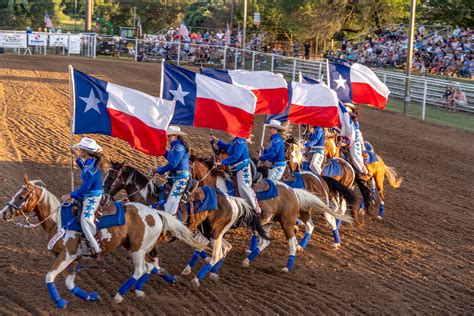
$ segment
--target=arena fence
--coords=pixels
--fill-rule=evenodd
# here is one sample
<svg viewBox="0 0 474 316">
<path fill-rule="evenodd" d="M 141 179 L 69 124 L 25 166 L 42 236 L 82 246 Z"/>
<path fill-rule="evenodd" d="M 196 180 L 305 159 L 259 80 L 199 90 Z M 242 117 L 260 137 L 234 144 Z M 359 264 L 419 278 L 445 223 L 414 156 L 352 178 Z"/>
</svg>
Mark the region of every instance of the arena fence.
<svg viewBox="0 0 474 316">
<path fill-rule="evenodd" d="M 0 31 L 0 47 L 4 47 L 6 53 L 27 54 L 43 54 L 76 55 L 93 58 L 99 55 L 117 58 L 126 58 L 137 61 L 146 62 L 160 61 L 164 58 L 179 65 L 186 65 L 229 69 L 266 70 L 283 74 L 287 79 L 298 80 L 299 73 L 327 82 L 327 61 L 323 59 L 310 60 L 229 47 L 221 47 L 204 44 L 194 44 L 175 42 L 166 42 L 160 41 L 155 38 L 139 39 L 125 39 L 116 37 L 82 33 L 83 34 L 31 33 L 8 31 Z M 463 112 L 474 113 L 474 85 L 467 80 L 459 81 L 414 75 L 410 76 L 410 103 L 421 105 L 421 110 L 416 113 L 425 121 L 426 107 L 446 108 L 446 102 L 443 98 L 446 88 L 450 84 L 460 88 L 466 95 L 468 102 L 466 106 L 459 108 Z M 384 81 L 391 91 L 391 96 L 399 100 L 404 98 L 404 90 L 407 77 L 404 73 L 374 69 L 375 73 Z M 159 49 L 166 45 L 166 50 Z"/>
</svg>

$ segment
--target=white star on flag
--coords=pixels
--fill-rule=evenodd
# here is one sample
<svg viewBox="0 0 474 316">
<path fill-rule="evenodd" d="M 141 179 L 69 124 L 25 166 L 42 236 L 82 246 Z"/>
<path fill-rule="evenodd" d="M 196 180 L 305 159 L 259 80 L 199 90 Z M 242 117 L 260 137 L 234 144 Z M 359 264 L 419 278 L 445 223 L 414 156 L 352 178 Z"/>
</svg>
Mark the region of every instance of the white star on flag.
<svg viewBox="0 0 474 316">
<path fill-rule="evenodd" d="M 346 81 L 348 80 L 343 79 L 343 78 L 339 73 L 339 78 L 337 80 L 333 80 L 337 83 L 337 85 L 336 89 L 340 88 L 340 87 L 344 89 L 346 88 Z"/>
<path fill-rule="evenodd" d="M 93 109 L 99 113 L 100 115 L 100 110 L 98 106 L 98 105 L 100 102 L 100 100 L 96 98 L 94 92 L 92 88 L 91 90 L 88 98 L 84 97 L 80 97 L 86 104 L 86 106 L 84 112 L 85 113 L 90 110 Z"/>
<path fill-rule="evenodd" d="M 182 88 L 181 84 L 179 84 L 177 90 L 169 90 L 170 93 L 174 96 L 172 101 L 178 101 L 185 105 L 184 98 L 185 96 L 189 94 L 189 92 L 183 91 Z"/>
</svg>

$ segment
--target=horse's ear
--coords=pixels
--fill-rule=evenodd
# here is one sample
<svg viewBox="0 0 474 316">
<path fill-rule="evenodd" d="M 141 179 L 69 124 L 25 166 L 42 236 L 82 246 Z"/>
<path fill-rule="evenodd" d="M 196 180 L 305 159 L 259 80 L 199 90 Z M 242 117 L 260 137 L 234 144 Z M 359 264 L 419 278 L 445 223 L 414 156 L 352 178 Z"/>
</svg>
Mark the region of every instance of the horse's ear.
<svg viewBox="0 0 474 316">
<path fill-rule="evenodd" d="M 30 181 L 26 173 L 25 173 L 23 177 L 24 182 L 27 186 L 28 185 Z"/>
</svg>

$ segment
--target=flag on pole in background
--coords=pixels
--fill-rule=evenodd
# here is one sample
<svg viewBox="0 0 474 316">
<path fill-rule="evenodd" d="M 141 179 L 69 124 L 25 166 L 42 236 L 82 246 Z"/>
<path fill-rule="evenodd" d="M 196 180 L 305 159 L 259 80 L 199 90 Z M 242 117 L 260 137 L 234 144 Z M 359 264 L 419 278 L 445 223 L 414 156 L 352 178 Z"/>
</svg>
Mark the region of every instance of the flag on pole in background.
<svg viewBox="0 0 474 316">
<path fill-rule="evenodd" d="M 357 63 L 352 64 L 346 63 L 339 63 L 331 62 L 329 67 L 330 79 L 330 87 L 337 92 L 339 99 L 344 103 L 368 104 L 381 109 L 384 109 L 390 92 L 387 86 L 378 78 L 374 72 L 367 67 Z"/>
<path fill-rule="evenodd" d="M 201 73 L 206 76 L 244 88 L 248 89 L 254 93 L 257 98 L 255 114 L 275 114 L 284 112 L 288 104 L 288 91 L 287 82 L 281 74 L 277 74 L 267 71 L 226 70 L 214 68 L 201 68 Z"/>
<path fill-rule="evenodd" d="M 197 127 L 210 128 L 225 131 L 235 136 L 247 138 L 250 136 L 254 121 L 254 117 L 256 102 L 256 98 L 254 94 L 247 89 L 214 79 L 171 64 L 164 64 L 163 94 L 163 98 L 175 102 L 174 114 L 171 123 L 178 125 L 187 125 Z"/>
<path fill-rule="evenodd" d="M 45 27 L 47 28 L 51 28 L 54 33 L 54 27 L 52 22 L 47 12 L 45 12 L 44 19 Z"/>
<path fill-rule="evenodd" d="M 121 86 L 95 78 L 72 68 L 71 80 L 73 95 L 74 110 L 72 130 L 74 134 L 90 133 L 108 135 L 127 141 L 131 146 L 149 155 L 160 156 L 164 154 L 167 140 L 166 131 L 172 117 L 174 109 L 174 102 L 154 97 L 133 89 Z"/>
<path fill-rule="evenodd" d="M 179 34 L 183 39 L 189 36 L 189 31 L 187 27 L 186 26 L 182 20 L 180 23 L 179 30 Z"/>
<path fill-rule="evenodd" d="M 227 23 L 227 25 L 226 30 L 224 35 L 223 40 L 225 46 L 229 46 L 230 45 L 231 35 L 231 31 L 229 27 L 229 23 Z"/>
<path fill-rule="evenodd" d="M 141 38 L 143 34 L 142 26 L 140 17 L 138 16 L 137 15 L 135 30 L 136 34 L 136 38 Z"/>
<path fill-rule="evenodd" d="M 238 25 L 238 29 L 236 39 L 236 46 L 241 47 L 242 45 L 242 34 L 240 30 L 240 22 Z"/>
</svg>

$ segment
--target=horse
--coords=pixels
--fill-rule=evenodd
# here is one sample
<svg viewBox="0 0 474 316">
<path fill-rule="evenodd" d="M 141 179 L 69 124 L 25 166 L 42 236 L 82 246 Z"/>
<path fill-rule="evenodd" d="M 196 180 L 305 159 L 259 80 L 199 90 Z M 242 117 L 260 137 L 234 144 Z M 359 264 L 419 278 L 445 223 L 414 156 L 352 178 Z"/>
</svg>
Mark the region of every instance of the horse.
<svg viewBox="0 0 474 316">
<path fill-rule="evenodd" d="M 88 301 L 95 301 L 99 298 L 96 292 L 88 293 L 75 285 L 76 264 L 83 254 L 81 245 L 82 233 L 68 228 L 72 221 L 65 224 L 59 214 L 61 206 L 59 200 L 50 192 L 46 188 L 40 180 L 30 181 L 25 174 L 23 185 L 0 212 L 3 221 L 14 221 L 19 216 L 27 217 L 30 213 L 36 215 L 42 228 L 47 232 L 49 242 L 47 247 L 53 251 L 55 259 L 51 268 L 46 275 L 45 280 L 49 293 L 57 308 L 66 308 L 67 301 L 59 294 L 54 280 L 62 272 L 66 273 L 65 283 L 68 290 L 81 299 Z M 144 295 L 143 287 L 150 274 L 159 272 L 157 262 L 151 261 L 147 254 L 154 250 L 158 240 L 165 230 L 170 231 L 172 235 L 193 247 L 203 249 L 205 246 L 195 241 L 187 227 L 165 212 L 157 211 L 138 203 L 124 203 L 125 225 L 101 229 L 99 234 L 101 247 L 104 253 L 112 253 L 121 246 L 132 252 L 134 268 L 134 273 L 119 289 L 114 297 L 114 302 L 121 303 L 126 293 L 134 286 L 138 297 Z M 102 207 L 100 211 L 108 214 L 116 211 L 115 207 Z"/>
<path fill-rule="evenodd" d="M 308 209 L 314 210 L 322 213 L 326 212 L 339 219 L 345 218 L 351 223 L 353 218 L 349 215 L 337 214 L 331 210 L 314 194 L 301 189 L 294 189 L 281 182 L 276 182 L 275 185 L 278 192 L 278 196 L 267 200 L 259 201 L 262 212 L 260 215 L 260 222 L 264 230 L 268 234 L 272 226 L 275 221 L 279 222 L 283 229 L 288 243 L 290 253 L 287 265 L 283 270 L 287 272 L 293 270 L 295 254 L 298 245 L 293 228 L 295 223 L 300 214 L 306 214 L 311 217 Z M 195 179 L 207 185 L 216 187 L 221 183 L 225 183 L 226 179 L 226 175 L 222 171 L 215 167 L 213 158 L 207 159 L 195 156 L 192 156 L 192 168 Z M 256 247 L 250 247 L 250 253 L 244 261 L 242 266 L 246 267 L 270 244 L 270 240 L 260 239 Z M 263 181 L 260 181 L 253 185 L 255 192 L 260 192 Z"/>
</svg>

